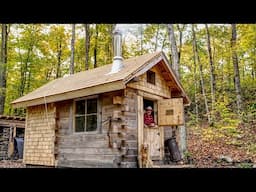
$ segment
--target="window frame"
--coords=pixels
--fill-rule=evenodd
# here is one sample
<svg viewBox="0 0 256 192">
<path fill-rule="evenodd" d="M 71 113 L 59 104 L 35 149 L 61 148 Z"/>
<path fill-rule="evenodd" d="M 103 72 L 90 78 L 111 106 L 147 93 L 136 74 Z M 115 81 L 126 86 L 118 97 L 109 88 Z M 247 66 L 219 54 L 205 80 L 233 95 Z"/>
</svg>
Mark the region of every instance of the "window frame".
<svg viewBox="0 0 256 192">
<path fill-rule="evenodd" d="M 79 98 L 73 100 L 73 133 L 76 134 L 98 134 L 100 131 L 100 107 L 99 96 L 97 95 L 93 96 L 91 96 Z M 86 131 L 86 128 L 85 130 L 80 132 L 76 132 L 76 102 L 79 101 L 84 100 L 86 101 L 85 104 L 85 110 L 87 106 L 87 99 L 88 100 L 90 99 L 97 99 L 97 114 L 96 112 L 97 118 L 97 126 L 95 131 Z M 86 119 L 85 121 L 85 126 L 86 124 Z M 85 116 L 88 114 L 83 115 Z"/>
<path fill-rule="evenodd" d="M 153 85 L 156 85 L 156 73 L 154 71 L 150 70 L 149 69 L 146 73 L 146 79 L 147 83 L 149 83 Z M 153 83 L 151 82 L 150 81 L 151 78 L 150 77 L 152 74 L 154 76 L 153 80 L 154 82 Z"/>
</svg>

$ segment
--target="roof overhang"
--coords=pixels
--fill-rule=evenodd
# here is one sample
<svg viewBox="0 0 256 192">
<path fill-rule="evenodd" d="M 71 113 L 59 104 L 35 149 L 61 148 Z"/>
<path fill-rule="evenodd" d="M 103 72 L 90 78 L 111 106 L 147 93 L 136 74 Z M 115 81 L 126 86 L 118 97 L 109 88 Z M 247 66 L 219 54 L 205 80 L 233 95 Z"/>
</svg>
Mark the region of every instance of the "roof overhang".
<svg viewBox="0 0 256 192">
<path fill-rule="evenodd" d="M 93 95 L 101 93 L 113 91 L 120 90 L 125 88 L 125 85 L 122 80 L 118 80 L 120 81 L 116 81 L 98 85 L 96 86 L 89 87 L 82 89 L 72 91 L 59 94 L 52 95 L 44 97 L 44 96 L 35 99 L 17 102 L 12 102 L 12 104 L 14 108 L 25 107 L 33 106 L 42 104 L 55 102 L 67 100 L 86 96 Z"/>
</svg>

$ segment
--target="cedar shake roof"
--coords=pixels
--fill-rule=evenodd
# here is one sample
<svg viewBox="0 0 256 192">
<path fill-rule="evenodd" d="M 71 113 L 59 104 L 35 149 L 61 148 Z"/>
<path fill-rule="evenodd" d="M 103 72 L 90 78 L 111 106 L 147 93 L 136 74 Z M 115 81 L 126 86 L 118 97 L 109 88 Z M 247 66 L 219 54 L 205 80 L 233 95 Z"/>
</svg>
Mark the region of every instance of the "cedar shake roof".
<svg viewBox="0 0 256 192">
<path fill-rule="evenodd" d="M 35 105 L 53 102 L 70 99 L 111 91 L 123 89 L 125 88 L 125 84 L 128 82 L 138 74 L 141 75 L 140 72 L 145 70 L 144 68 L 150 67 L 149 69 L 161 61 L 165 61 L 164 62 L 172 75 L 177 88 L 183 97 L 185 104 L 189 104 L 190 101 L 180 83 L 176 78 L 175 74 L 169 66 L 168 61 L 165 56 L 164 52 L 156 52 L 154 53 L 147 54 L 140 56 L 131 58 L 123 61 L 124 66 L 119 72 L 111 74 L 107 74 L 111 71 L 112 63 L 107 65 L 73 74 L 69 76 L 57 79 L 54 80 L 42 86 L 28 94 L 19 98 L 12 102 L 14 107 L 22 107 Z"/>
</svg>

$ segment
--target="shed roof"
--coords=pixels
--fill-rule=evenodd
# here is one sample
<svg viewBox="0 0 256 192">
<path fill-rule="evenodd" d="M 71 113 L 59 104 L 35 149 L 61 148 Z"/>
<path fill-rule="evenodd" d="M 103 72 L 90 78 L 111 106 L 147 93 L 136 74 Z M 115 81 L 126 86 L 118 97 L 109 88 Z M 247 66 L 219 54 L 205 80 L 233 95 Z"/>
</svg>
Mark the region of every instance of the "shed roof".
<svg viewBox="0 0 256 192">
<path fill-rule="evenodd" d="M 168 61 L 165 56 L 163 52 L 155 52 L 136 57 L 131 58 L 123 61 L 124 66 L 118 73 L 108 74 L 111 70 L 112 64 L 105 65 L 100 67 L 85 71 L 73 74 L 69 76 L 56 79 L 42 86 L 28 94 L 19 98 L 12 102 L 14 107 L 22 107 L 29 106 L 58 101 L 70 99 L 77 97 L 85 96 L 105 92 L 116 90 L 125 89 L 125 84 L 135 76 L 140 73 L 141 70 L 149 65 L 152 66 L 156 65 L 159 61 L 164 60 L 164 62 L 174 77 L 174 81 L 184 97 L 184 103 L 186 104 L 191 103 L 180 83 L 176 78 L 175 74 L 169 66 Z"/>
</svg>

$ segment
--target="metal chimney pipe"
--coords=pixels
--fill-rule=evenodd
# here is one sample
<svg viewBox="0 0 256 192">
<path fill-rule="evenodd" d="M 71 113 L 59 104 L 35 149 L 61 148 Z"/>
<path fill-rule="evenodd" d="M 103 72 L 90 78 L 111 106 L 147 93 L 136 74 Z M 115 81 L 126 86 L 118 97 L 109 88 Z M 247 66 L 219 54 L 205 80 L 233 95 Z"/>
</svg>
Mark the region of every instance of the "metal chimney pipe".
<svg viewBox="0 0 256 192">
<path fill-rule="evenodd" d="M 110 74 L 112 73 L 116 73 L 122 69 L 123 68 L 123 64 L 122 60 L 123 62 L 122 53 L 122 35 L 120 31 L 119 30 L 115 30 L 114 33 L 114 40 L 113 45 L 114 55 L 113 62 Z"/>
</svg>

